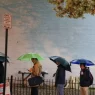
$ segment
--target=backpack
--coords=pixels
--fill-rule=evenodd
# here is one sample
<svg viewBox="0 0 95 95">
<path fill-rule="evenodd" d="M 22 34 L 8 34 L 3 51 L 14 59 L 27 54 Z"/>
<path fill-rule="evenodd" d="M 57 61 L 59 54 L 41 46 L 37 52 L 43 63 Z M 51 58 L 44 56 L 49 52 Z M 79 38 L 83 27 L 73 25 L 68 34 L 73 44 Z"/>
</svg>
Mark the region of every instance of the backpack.
<svg viewBox="0 0 95 95">
<path fill-rule="evenodd" d="M 89 86 L 90 86 L 94 83 L 93 82 L 94 79 L 92 74 L 89 70 L 89 78 L 90 82 Z"/>
</svg>

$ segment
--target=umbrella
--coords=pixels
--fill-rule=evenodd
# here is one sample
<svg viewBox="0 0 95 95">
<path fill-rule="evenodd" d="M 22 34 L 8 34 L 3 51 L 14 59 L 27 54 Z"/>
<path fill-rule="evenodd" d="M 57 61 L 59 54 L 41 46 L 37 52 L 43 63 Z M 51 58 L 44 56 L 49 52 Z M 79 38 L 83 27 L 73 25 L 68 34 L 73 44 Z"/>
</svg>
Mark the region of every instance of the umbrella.
<svg viewBox="0 0 95 95">
<path fill-rule="evenodd" d="M 37 58 L 39 60 L 43 60 L 45 59 L 38 54 L 36 53 L 28 53 L 26 54 L 25 54 L 19 57 L 18 60 L 25 61 L 30 61 L 32 57 L 33 58 Z"/>
<path fill-rule="evenodd" d="M 64 69 L 71 72 L 71 69 L 69 64 L 64 58 L 57 56 L 53 56 L 49 57 L 50 59 L 51 60 L 55 63 L 58 62 L 62 65 L 64 66 L 62 67 L 66 68 Z"/>
<path fill-rule="evenodd" d="M 0 60 L 1 62 L 5 62 L 5 54 L 1 52 L 0 53 Z M 10 57 L 7 57 L 7 62 L 9 62 L 8 59 Z"/>
<path fill-rule="evenodd" d="M 69 63 L 74 64 L 78 64 L 83 63 L 87 65 L 85 66 L 91 66 L 95 65 L 94 63 L 89 60 L 83 59 L 76 59 L 74 60 L 73 60 Z"/>
</svg>

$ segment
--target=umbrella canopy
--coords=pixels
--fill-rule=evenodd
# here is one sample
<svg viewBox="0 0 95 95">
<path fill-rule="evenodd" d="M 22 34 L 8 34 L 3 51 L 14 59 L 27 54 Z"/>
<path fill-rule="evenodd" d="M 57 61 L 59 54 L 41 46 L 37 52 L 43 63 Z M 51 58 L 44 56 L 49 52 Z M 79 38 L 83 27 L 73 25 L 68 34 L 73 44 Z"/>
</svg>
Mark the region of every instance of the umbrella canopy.
<svg viewBox="0 0 95 95">
<path fill-rule="evenodd" d="M 38 54 L 36 53 L 28 53 L 26 54 L 25 54 L 19 57 L 18 60 L 25 61 L 30 61 L 32 57 L 33 58 L 37 58 L 39 60 L 43 60 L 45 59 Z"/>
<path fill-rule="evenodd" d="M 1 62 L 5 62 L 5 54 L 1 52 L 0 53 L 0 60 Z M 7 57 L 7 62 L 9 62 L 8 58 L 10 57 Z"/>
<path fill-rule="evenodd" d="M 94 63 L 89 60 L 83 59 L 76 59 L 74 60 L 73 60 L 69 63 L 74 64 L 79 64 L 83 63 L 87 65 L 85 66 L 91 66 L 95 65 Z"/>
<path fill-rule="evenodd" d="M 49 57 L 50 59 L 51 60 L 55 63 L 58 62 L 62 65 L 65 69 L 66 70 L 71 72 L 71 68 L 69 64 L 64 58 L 57 56 L 53 56 Z"/>
</svg>

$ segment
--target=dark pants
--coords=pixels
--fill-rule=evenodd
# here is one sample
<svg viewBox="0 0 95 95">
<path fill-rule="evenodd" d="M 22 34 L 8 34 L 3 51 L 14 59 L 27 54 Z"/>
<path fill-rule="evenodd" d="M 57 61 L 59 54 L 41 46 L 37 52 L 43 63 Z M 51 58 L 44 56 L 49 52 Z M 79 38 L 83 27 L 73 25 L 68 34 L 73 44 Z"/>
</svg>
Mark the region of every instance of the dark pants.
<svg viewBox="0 0 95 95">
<path fill-rule="evenodd" d="M 0 75 L 0 83 L 3 83 L 3 75 Z"/>
<path fill-rule="evenodd" d="M 38 87 L 32 87 L 31 90 L 31 95 L 38 95 Z"/>
</svg>

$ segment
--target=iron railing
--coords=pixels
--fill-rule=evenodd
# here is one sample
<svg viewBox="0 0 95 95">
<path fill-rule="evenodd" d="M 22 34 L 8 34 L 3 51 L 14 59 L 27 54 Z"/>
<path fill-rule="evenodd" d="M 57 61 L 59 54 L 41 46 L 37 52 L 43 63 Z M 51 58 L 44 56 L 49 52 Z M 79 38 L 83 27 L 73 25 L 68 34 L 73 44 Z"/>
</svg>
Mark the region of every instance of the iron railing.
<svg viewBox="0 0 95 95">
<path fill-rule="evenodd" d="M 12 77 L 7 79 L 8 81 L 9 83 L 10 81 L 10 87 L 11 95 L 31 95 L 31 89 L 32 91 L 31 87 L 28 86 L 28 84 L 27 80 L 25 81 L 21 80 L 23 79 L 17 78 L 13 78 L 13 76 L 10 76 Z M 52 80 L 45 80 L 44 83 L 39 86 L 39 95 L 57 95 L 56 88 L 54 85 L 54 81 Z M 71 81 L 67 81 L 65 87 L 64 86 L 64 91 L 65 95 L 80 95 L 80 87 L 78 82 L 76 80 L 75 82 Z M 89 95 L 95 95 L 95 85 L 94 84 L 90 87 L 89 88 Z"/>
</svg>

